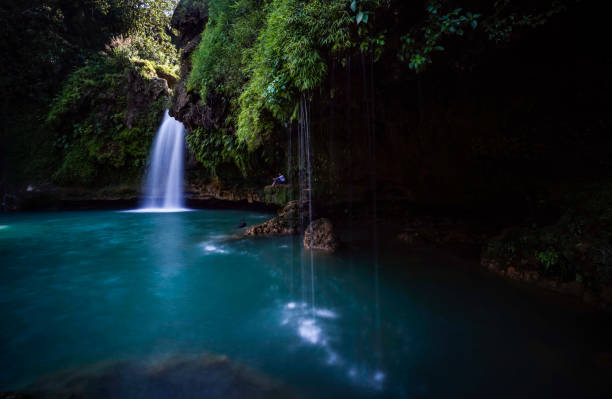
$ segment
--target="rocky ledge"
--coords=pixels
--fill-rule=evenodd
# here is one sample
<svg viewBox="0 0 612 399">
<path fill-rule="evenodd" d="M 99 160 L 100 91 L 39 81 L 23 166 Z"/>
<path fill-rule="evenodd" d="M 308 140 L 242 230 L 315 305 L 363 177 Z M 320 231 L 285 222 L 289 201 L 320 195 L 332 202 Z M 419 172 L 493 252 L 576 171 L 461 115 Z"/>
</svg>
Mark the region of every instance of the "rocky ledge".
<svg viewBox="0 0 612 399">
<path fill-rule="evenodd" d="M 286 206 L 279 211 L 277 216 L 261 224 L 249 227 L 245 232 L 244 236 L 249 237 L 264 236 L 287 235 L 299 234 L 301 231 L 301 221 L 308 219 L 307 208 L 302 210 L 298 201 L 290 201 Z"/>
<path fill-rule="evenodd" d="M 279 211 L 277 216 L 261 224 L 249 227 L 241 237 L 259 237 L 302 234 L 303 230 L 303 221 L 309 220 L 308 207 L 304 206 L 300 207 L 299 201 L 290 201 L 286 206 Z M 312 221 L 310 225 L 304 230 L 304 247 L 308 249 L 318 250 L 328 252 L 333 252 L 338 249 L 340 245 L 340 241 L 330 220 L 326 218 L 321 218 Z"/>
<path fill-rule="evenodd" d="M 537 270 L 529 270 L 524 267 L 489 258 L 482 258 L 481 265 L 485 267 L 489 270 L 503 277 L 513 280 L 533 284 L 541 288 L 577 298 L 587 305 L 598 307 L 604 310 L 612 311 L 612 286 L 589 287 L 580 281 L 562 281 L 559 279 L 548 278 L 544 276 Z"/>
</svg>

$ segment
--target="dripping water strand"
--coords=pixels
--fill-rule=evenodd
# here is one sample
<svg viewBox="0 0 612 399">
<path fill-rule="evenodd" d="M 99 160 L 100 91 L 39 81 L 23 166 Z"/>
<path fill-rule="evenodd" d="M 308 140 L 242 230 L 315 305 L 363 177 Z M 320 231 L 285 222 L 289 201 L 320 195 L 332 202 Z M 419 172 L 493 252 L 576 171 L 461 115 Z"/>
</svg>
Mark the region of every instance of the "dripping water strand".
<svg viewBox="0 0 612 399">
<path fill-rule="evenodd" d="M 372 197 L 372 224 L 373 258 L 374 285 L 375 303 L 374 317 L 375 329 L 375 351 L 380 367 L 381 359 L 380 315 L 379 284 L 379 269 L 377 220 L 376 153 L 376 143 L 374 119 L 374 98 L 375 94 L 374 90 L 373 71 L 373 57 L 371 53 L 369 59 L 370 73 L 368 78 L 365 55 L 361 51 L 361 62 L 363 89 L 368 145 L 368 153 L 370 165 L 370 186 Z"/>
<path fill-rule="evenodd" d="M 374 61 L 373 53 L 370 51 L 370 87 L 371 105 L 370 109 L 371 113 L 371 129 L 372 145 L 371 154 L 373 165 L 371 179 L 372 179 L 373 195 L 373 206 L 374 228 L 373 232 L 374 236 L 374 243 L 375 285 L 376 317 L 376 325 L 377 331 L 380 331 L 381 324 L 380 319 L 380 306 L 379 283 L 379 243 L 378 236 L 377 215 L 377 167 L 376 151 L 377 149 L 375 123 L 375 97 L 374 74 Z M 380 342 L 380 332 L 378 335 L 378 339 Z"/>
<path fill-rule="evenodd" d="M 298 178 L 299 200 L 300 227 L 301 231 L 305 231 L 304 202 L 305 162 L 304 130 L 304 117 L 305 119 L 304 111 L 303 100 L 301 97 L 299 107 L 298 136 Z M 305 270 L 304 259 L 300 255 L 301 282 L 302 298 L 302 303 L 306 303 L 306 293 Z"/>
<path fill-rule="evenodd" d="M 293 147 L 292 143 L 293 129 L 293 125 L 290 121 L 288 128 L 288 140 L 287 163 L 287 168 L 286 173 L 288 186 L 291 187 L 294 182 L 292 175 L 293 168 L 292 167 L 292 160 Z M 295 248 L 295 241 L 293 238 L 291 241 L 291 250 L 289 266 L 290 266 L 290 294 L 292 298 L 294 294 L 294 270 Z M 293 200 L 293 194 L 291 189 L 289 189 L 289 201 Z"/>
<path fill-rule="evenodd" d="M 309 213 L 309 225 L 311 229 L 310 233 L 311 241 L 311 245 L 313 240 L 312 221 L 313 214 L 312 207 L 312 184 L 311 177 L 312 173 L 311 160 L 311 149 L 310 126 L 310 103 L 306 101 L 304 96 L 305 110 L 306 111 L 305 120 L 306 158 L 307 170 L 308 199 Z M 314 278 L 315 280 L 314 267 L 314 257 L 312 248 L 312 244 L 309 249 L 310 262 L 312 305 L 313 316 L 315 312 L 315 285 Z"/>
</svg>

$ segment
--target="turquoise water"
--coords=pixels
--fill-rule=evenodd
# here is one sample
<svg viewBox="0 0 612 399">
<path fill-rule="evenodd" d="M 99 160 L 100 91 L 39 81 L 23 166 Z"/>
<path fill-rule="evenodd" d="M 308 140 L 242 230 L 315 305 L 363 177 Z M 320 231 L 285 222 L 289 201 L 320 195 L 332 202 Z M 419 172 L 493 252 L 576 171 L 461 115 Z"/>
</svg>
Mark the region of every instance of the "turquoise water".
<svg viewBox="0 0 612 399">
<path fill-rule="evenodd" d="M 377 270 L 365 234 L 343 234 L 345 239 L 354 236 L 345 249 L 334 256 L 315 254 L 313 285 L 308 254 L 303 252 L 298 238 L 288 237 L 242 240 L 228 239 L 243 218 L 249 225 L 263 221 L 270 215 L 228 210 L 157 214 L 104 211 L 0 215 L 0 391 L 38 386 L 40 379 L 58 372 L 95 374 L 100 364 L 117 364 L 119 397 L 151 397 L 159 385 L 151 385 L 137 368 L 172 369 L 168 359 L 188 362 L 204 353 L 227 356 L 226 366 L 213 366 L 223 377 L 195 366 L 179 369 L 190 376 L 164 387 L 186 384 L 182 397 L 232 396 L 210 387 L 217 382 L 245 386 L 264 377 L 290 392 L 309 397 L 522 397 L 540 394 L 561 397 L 595 397 L 609 392 L 606 371 L 597 359 L 610 352 L 610 319 L 575 309 L 551 297 L 517 288 L 465 261 L 431 250 L 416 251 L 399 248 L 383 240 Z M 250 387 L 236 396 L 256 397 Z M 126 389 L 144 383 L 148 390 Z M 243 379 L 236 383 L 237 367 Z M 168 397 L 168 391 L 159 392 L 159 397 Z"/>
</svg>

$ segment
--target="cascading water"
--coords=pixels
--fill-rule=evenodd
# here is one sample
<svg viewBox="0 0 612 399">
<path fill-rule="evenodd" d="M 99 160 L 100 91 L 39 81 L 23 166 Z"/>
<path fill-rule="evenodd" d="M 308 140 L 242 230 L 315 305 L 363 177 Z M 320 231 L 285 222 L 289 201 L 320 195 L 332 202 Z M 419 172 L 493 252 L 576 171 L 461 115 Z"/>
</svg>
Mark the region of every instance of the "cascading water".
<svg viewBox="0 0 612 399">
<path fill-rule="evenodd" d="M 183 177 L 184 141 L 184 127 L 182 123 L 170 116 L 166 109 L 162 123 L 156 135 L 151 154 L 150 165 L 146 175 L 145 194 L 140 211 L 148 211 L 171 212 L 184 210 Z"/>
</svg>

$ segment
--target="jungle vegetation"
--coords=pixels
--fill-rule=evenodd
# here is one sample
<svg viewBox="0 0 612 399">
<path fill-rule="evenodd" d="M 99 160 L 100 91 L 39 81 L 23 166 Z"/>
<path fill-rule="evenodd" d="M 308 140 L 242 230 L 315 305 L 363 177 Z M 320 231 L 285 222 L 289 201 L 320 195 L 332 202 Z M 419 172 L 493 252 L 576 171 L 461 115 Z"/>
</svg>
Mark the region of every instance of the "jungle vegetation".
<svg viewBox="0 0 612 399">
<path fill-rule="evenodd" d="M 178 53 L 172 42 L 173 33 L 168 24 L 177 2 L 172 0 L 27 0 L 23 1 L 7 0 L 0 5 L 0 52 L 4 55 L 0 68 L 0 88 L 3 92 L 2 113 L 3 119 L 2 184 L 16 184 L 25 180 L 72 185 L 89 184 L 106 184 L 103 178 L 96 181 L 111 164 L 116 171 L 126 168 L 129 175 L 137 176 L 146 158 L 146 152 L 163 107 L 155 102 L 150 114 L 130 123 L 129 132 L 118 116 L 126 113 L 128 89 L 126 83 L 131 70 L 149 80 L 154 76 L 161 75 L 176 79 Z M 102 111 L 111 111 L 112 107 L 114 111 L 108 118 L 96 119 Z M 104 110 L 100 108 L 105 98 L 114 105 Z M 114 156 L 107 153 L 112 147 Z"/>
<path fill-rule="evenodd" d="M 537 28 L 568 8 L 570 1 L 532 2 L 501 0 L 495 2 L 440 0 L 417 2 L 386 0 L 331 0 L 327 1 L 277 0 L 217 0 L 203 1 L 189 0 L 207 6 L 209 18 L 199 45 L 192 57 L 193 68 L 188 78 L 188 90 L 197 92 L 204 103 L 211 97 L 221 97 L 228 103 L 224 133 L 232 137 L 217 140 L 225 157 L 218 158 L 219 151 L 207 151 L 207 136 L 220 134 L 199 130 L 190 137 L 190 143 L 198 158 L 212 167 L 231 158 L 244 170 L 244 144 L 251 151 L 260 146 L 267 137 L 298 118 L 298 102 L 302 95 L 311 99 L 324 85 L 333 63 L 344 67 L 350 58 L 364 54 L 375 62 L 402 62 L 405 75 L 424 73 L 432 63 L 446 63 L 455 68 L 468 68 L 479 60 L 475 53 L 483 57 L 488 49 L 505 45 L 527 31 Z M 335 87 L 326 87 L 333 99 Z"/>
</svg>

